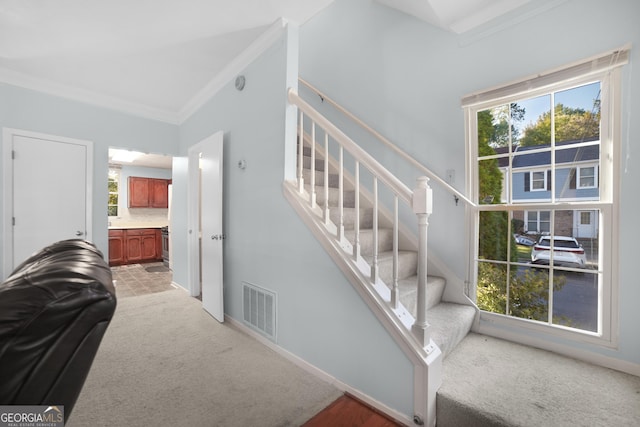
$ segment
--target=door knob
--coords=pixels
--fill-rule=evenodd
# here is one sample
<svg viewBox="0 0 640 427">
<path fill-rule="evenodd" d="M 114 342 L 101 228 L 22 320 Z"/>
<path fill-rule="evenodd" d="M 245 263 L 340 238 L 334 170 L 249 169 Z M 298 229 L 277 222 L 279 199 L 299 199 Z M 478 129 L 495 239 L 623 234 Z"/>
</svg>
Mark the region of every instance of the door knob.
<svg viewBox="0 0 640 427">
<path fill-rule="evenodd" d="M 226 237 L 225 233 L 220 235 L 212 235 L 211 238 L 213 240 L 224 240 Z"/>
<path fill-rule="evenodd" d="M 84 235 L 84 232 L 80 231 L 76 231 L 75 235 L 77 236 L 81 236 Z"/>
</svg>

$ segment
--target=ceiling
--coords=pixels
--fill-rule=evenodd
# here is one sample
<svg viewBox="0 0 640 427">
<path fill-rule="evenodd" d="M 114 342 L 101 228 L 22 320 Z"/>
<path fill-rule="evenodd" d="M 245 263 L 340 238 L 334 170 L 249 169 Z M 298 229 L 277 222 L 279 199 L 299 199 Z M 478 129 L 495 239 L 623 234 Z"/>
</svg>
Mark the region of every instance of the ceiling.
<svg viewBox="0 0 640 427">
<path fill-rule="evenodd" d="M 85 101 L 148 117 L 180 124 L 189 107 L 216 78 L 229 71 L 235 60 L 273 28 L 282 27 L 285 22 L 294 22 L 301 25 L 334 1 L 330 0 L 63 0 L 52 1 L 31 0 L 0 0 L 0 81 Z M 463 33 L 530 0 L 376 0 L 381 4 L 401 10 L 427 22 L 455 33 Z"/>
<path fill-rule="evenodd" d="M 110 148 L 109 151 L 109 165 L 126 166 L 147 167 L 165 169 L 172 169 L 172 157 L 170 156 L 159 154 L 154 154 L 135 152 L 130 152 L 137 154 L 130 160 L 123 160 L 117 156 L 118 152 L 127 151 L 125 150 Z"/>
</svg>

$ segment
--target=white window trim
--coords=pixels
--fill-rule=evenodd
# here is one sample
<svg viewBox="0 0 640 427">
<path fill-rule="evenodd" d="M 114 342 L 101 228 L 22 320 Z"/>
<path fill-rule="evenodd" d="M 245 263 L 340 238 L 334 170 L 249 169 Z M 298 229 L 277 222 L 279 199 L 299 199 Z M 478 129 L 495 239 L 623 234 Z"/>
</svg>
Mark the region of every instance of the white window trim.
<svg viewBox="0 0 640 427">
<path fill-rule="evenodd" d="M 546 192 L 550 190 L 548 190 L 547 173 L 548 169 L 546 170 L 534 170 L 529 172 L 529 191 L 532 192 Z M 534 173 L 543 173 L 543 187 L 541 188 L 534 188 Z M 536 182 L 540 182 L 540 180 L 535 180 Z"/>
<path fill-rule="evenodd" d="M 467 151 L 467 171 L 466 190 L 473 200 L 478 200 L 477 185 L 478 176 L 477 129 L 476 118 L 479 111 L 526 97 L 532 97 L 553 91 L 567 89 L 598 80 L 602 82 L 602 94 L 601 114 L 602 118 L 600 160 L 600 175 L 607 177 L 607 182 L 600 189 L 600 200 L 583 203 L 556 201 L 555 209 L 559 205 L 566 209 L 600 209 L 599 227 L 607 227 L 608 232 L 600 234 L 600 247 L 598 264 L 601 268 L 602 278 L 600 285 L 601 298 L 599 302 L 599 332 L 595 334 L 551 324 L 535 322 L 500 314 L 481 311 L 478 331 L 513 337 L 513 333 L 504 330 L 498 325 L 535 330 L 543 336 L 562 338 L 569 341 L 587 343 L 609 348 L 618 348 L 618 278 L 616 237 L 619 233 L 618 218 L 620 162 L 619 158 L 621 113 L 620 66 L 628 63 L 630 46 L 621 48 L 560 69 L 545 73 L 504 86 L 465 96 L 461 102 L 465 112 Z M 468 270 L 469 296 L 475 302 L 477 277 L 477 244 L 471 244 L 467 246 L 469 256 Z M 488 207 L 480 205 L 474 205 L 467 209 L 467 219 L 474 243 L 478 241 L 478 211 Z M 508 210 L 519 209 L 546 209 L 537 201 L 533 203 L 517 203 L 507 204 Z M 553 343 L 549 341 L 548 348 L 553 347 Z M 555 205 L 546 205 L 553 210 Z"/>
<path fill-rule="evenodd" d="M 598 188 L 599 183 L 598 182 L 598 165 L 592 165 L 588 166 L 576 166 L 576 189 L 593 189 Z M 590 186 L 582 186 L 581 181 L 582 169 L 586 169 L 589 168 L 594 168 L 594 174 L 593 176 L 594 180 L 594 185 Z"/>
</svg>

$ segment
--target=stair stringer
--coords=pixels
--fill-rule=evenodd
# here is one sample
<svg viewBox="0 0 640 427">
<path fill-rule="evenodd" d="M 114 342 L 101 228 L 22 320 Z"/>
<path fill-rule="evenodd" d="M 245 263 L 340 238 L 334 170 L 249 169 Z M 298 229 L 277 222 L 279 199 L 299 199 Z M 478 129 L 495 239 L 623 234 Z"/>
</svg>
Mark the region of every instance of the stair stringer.
<svg viewBox="0 0 640 427">
<path fill-rule="evenodd" d="M 466 287 L 464 281 L 457 276 L 437 254 L 430 252 L 427 259 L 427 269 L 430 275 L 440 276 L 445 279 L 445 287 L 442 299 L 443 301 L 472 306 L 476 309 L 476 323 L 479 315 L 479 310 L 474 301 L 469 298 L 465 291 Z M 414 233 L 401 221 L 398 226 L 398 241 L 400 250 L 409 250 L 418 252 L 418 242 Z M 393 223 L 392 214 L 388 208 L 381 203 L 378 207 L 379 222 L 381 226 L 391 227 Z M 324 148 L 320 143 L 312 144 L 312 139 L 308 132 L 305 131 L 303 140 L 305 145 L 310 147 L 315 145 L 316 159 L 324 159 L 325 154 Z M 371 207 L 373 204 L 373 196 L 369 189 L 360 185 L 361 206 Z M 345 188 L 355 188 L 355 184 L 354 177 L 349 171 L 345 170 L 343 176 Z M 336 171 L 340 168 L 338 162 L 334 157 L 330 155 L 328 159 L 330 170 Z M 344 245 L 350 245 L 350 242 L 344 242 Z"/>
<path fill-rule="evenodd" d="M 362 260 L 354 260 L 349 245 L 345 246 L 345 242 L 339 242 L 335 236 L 335 225 L 325 224 L 317 209 L 311 208 L 308 198 L 299 194 L 296 182 L 283 182 L 283 192 L 285 197 L 349 281 L 372 312 L 385 328 L 414 366 L 414 394 L 413 392 L 414 423 L 435 427 L 436 407 L 436 393 L 442 383 L 442 366 L 443 354 L 432 338 L 427 346 L 422 347 L 410 330 L 415 319 L 402 304 L 398 304 L 398 309 L 393 309 L 390 304 L 390 289 L 380 281 L 372 285 L 370 279 L 370 266 Z"/>
</svg>

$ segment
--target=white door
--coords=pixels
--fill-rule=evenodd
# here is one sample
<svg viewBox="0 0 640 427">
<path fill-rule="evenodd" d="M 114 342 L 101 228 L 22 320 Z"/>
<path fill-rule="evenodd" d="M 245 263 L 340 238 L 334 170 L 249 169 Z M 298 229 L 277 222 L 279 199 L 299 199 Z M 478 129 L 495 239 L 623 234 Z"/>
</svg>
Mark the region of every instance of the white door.
<svg viewBox="0 0 640 427">
<path fill-rule="evenodd" d="M 90 200 L 89 202 L 91 176 L 88 165 L 92 154 L 92 147 L 90 141 L 81 141 L 23 131 L 5 129 L 3 142 L 4 148 L 5 181 L 4 189 L 5 201 L 10 205 L 5 207 L 5 223 L 10 226 L 6 229 L 4 249 L 5 257 L 4 272 L 5 276 L 34 252 L 56 241 L 73 238 L 89 239 L 91 217 Z"/>
<path fill-rule="evenodd" d="M 223 243 L 225 236 L 222 228 L 223 186 L 223 132 L 218 132 L 189 149 L 189 202 L 190 216 L 189 220 L 190 246 L 189 262 L 190 266 L 190 286 L 192 295 L 197 295 L 201 283 L 203 308 L 219 321 L 224 322 L 223 269 Z M 201 274 L 200 281 L 196 280 Z"/>
<path fill-rule="evenodd" d="M 574 218 L 576 230 L 576 237 L 583 238 L 595 238 L 597 234 L 597 211 L 588 210 L 590 211 L 576 211 L 576 214 Z"/>
</svg>

